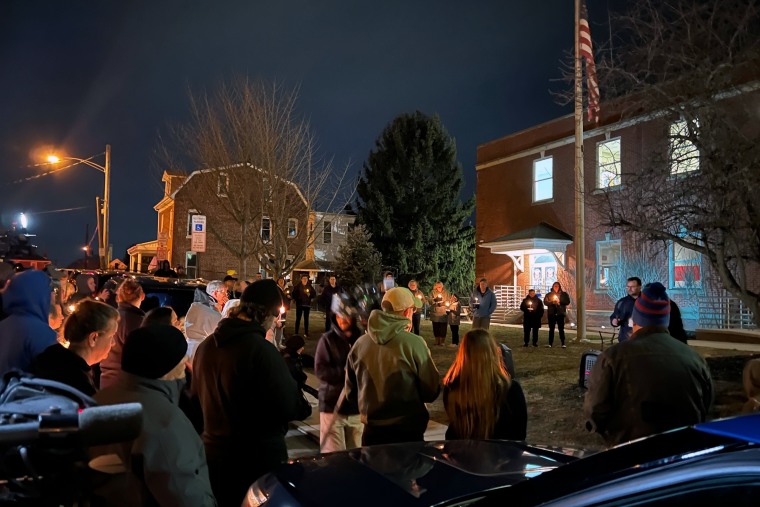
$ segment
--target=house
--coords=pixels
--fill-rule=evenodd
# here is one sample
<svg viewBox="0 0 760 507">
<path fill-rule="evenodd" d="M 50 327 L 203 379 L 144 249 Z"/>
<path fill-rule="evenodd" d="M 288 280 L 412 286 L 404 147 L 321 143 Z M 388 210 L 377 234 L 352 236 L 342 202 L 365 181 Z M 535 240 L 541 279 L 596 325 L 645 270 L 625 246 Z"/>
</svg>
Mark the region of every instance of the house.
<svg viewBox="0 0 760 507">
<path fill-rule="evenodd" d="M 131 270 L 145 272 L 153 259 L 169 260 L 172 266 L 184 266 L 187 276 L 192 278 L 217 279 L 233 273 L 244 278 L 252 278 L 256 272 L 270 278 L 275 273 L 294 270 L 300 262 L 330 262 L 334 256 L 333 252 L 342 237 L 345 242 L 345 227 L 337 215 L 315 212 L 308 209 L 307 202 L 295 183 L 265 173 L 251 164 L 236 164 L 215 169 L 196 170 L 188 175 L 174 174 L 165 171 L 162 177 L 164 185 L 164 196 L 154 207 L 157 213 L 157 239 L 133 246 L 128 250 Z M 193 216 L 204 216 L 206 221 L 205 252 L 193 247 Z M 318 227 L 320 233 L 312 240 L 313 228 Z"/>
<path fill-rule="evenodd" d="M 334 264 L 341 246 L 346 244 L 348 230 L 354 224 L 356 217 L 351 210 L 338 213 L 330 212 L 311 212 L 309 226 L 313 239 L 309 244 L 305 260 L 295 266 L 294 271 L 306 274 L 318 283 L 322 283 L 324 275 L 334 270 Z"/>
<path fill-rule="evenodd" d="M 557 280 L 575 301 L 575 273 L 577 262 L 573 243 L 575 232 L 575 143 L 574 116 L 568 115 L 481 145 L 477 148 L 476 227 L 476 274 L 487 278 L 496 291 L 501 306 L 514 309 L 530 287 L 544 294 Z M 586 274 L 586 295 L 587 321 L 590 326 L 610 325 L 608 319 L 616 299 L 622 296 L 626 276 L 640 276 L 644 282 L 661 281 L 681 308 L 687 329 L 709 325 L 706 321 L 729 309 L 737 301 L 728 295 L 699 252 L 670 243 L 647 243 L 630 234 L 623 236 L 607 228 L 599 209 L 607 192 L 627 192 L 625 174 L 639 166 L 648 152 L 660 149 L 691 155 L 671 164 L 671 175 L 688 178 L 689 173 L 699 169 L 699 152 L 689 143 L 668 147 L 672 133 L 684 128 L 683 120 L 649 114 L 625 119 L 611 112 L 597 125 L 587 124 L 583 142 L 585 213 L 585 259 L 581 264 Z M 639 272 L 629 272 L 636 257 L 651 265 L 648 279 Z M 751 322 L 742 309 L 742 322 Z M 754 273 L 759 282 L 760 273 Z"/>
</svg>

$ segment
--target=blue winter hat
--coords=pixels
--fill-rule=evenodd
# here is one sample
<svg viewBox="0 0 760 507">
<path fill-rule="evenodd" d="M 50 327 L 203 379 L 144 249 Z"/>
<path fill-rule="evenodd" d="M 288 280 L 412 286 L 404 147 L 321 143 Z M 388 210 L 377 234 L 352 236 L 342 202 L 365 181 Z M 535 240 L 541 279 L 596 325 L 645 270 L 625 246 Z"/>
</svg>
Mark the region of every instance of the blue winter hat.
<svg viewBox="0 0 760 507">
<path fill-rule="evenodd" d="M 646 285 L 637 299 L 633 308 L 632 317 L 633 323 L 642 327 L 653 326 L 668 327 L 670 314 L 670 300 L 663 285 L 657 281 Z"/>
</svg>

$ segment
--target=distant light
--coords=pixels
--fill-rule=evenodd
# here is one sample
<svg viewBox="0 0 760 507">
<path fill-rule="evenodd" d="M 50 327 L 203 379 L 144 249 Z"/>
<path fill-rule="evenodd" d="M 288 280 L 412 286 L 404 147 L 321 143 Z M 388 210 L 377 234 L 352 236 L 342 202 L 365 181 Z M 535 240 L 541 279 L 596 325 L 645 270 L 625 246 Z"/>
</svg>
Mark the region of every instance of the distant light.
<svg viewBox="0 0 760 507">
<path fill-rule="evenodd" d="M 47 157 L 47 161 L 51 163 L 58 163 L 60 160 L 60 158 L 54 155 L 50 155 Z"/>
<path fill-rule="evenodd" d="M 19 216 L 19 221 L 22 228 L 26 229 L 28 225 L 28 221 L 27 218 L 24 213 L 20 213 Z"/>
<path fill-rule="evenodd" d="M 88 248 L 89 247 L 86 246 L 82 247 L 82 250 L 86 252 L 87 250 L 88 252 Z"/>
</svg>

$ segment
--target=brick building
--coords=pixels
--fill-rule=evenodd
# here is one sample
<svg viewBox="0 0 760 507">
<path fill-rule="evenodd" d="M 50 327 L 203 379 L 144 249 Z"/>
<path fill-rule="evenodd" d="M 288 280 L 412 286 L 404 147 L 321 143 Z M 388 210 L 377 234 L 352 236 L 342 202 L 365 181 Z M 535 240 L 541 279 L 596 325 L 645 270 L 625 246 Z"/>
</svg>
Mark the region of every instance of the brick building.
<svg viewBox="0 0 760 507">
<path fill-rule="evenodd" d="M 195 171 L 189 175 L 181 175 L 164 172 L 162 179 L 165 186 L 164 197 L 153 207 L 157 212 L 157 239 L 131 247 L 128 251 L 131 271 L 147 272 L 151 259 L 168 259 L 173 266 L 184 266 L 188 276 L 209 279 L 220 278 L 232 270 L 244 277 L 250 277 L 259 272 L 267 277 L 277 270 L 276 265 L 290 265 L 292 270 L 302 261 L 314 261 L 316 253 L 321 261 L 332 261 L 331 252 L 345 237 L 345 228 L 339 227 L 345 220 L 342 215 L 318 213 L 308 209 L 306 200 L 294 183 L 281 179 L 249 174 L 257 168 L 246 164 L 220 169 Z M 192 218 L 195 214 L 207 216 L 206 252 L 196 252 L 191 249 L 192 229 Z M 241 209 L 243 196 L 247 198 L 250 209 L 259 210 L 248 224 L 242 224 L 233 215 Z M 229 250 L 240 251 L 244 229 L 247 244 L 257 251 L 243 262 Z M 309 239 L 316 229 L 319 233 L 315 239 Z M 328 234 L 327 225 L 334 234 Z"/>
<path fill-rule="evenodd" d="M 531 286 L 544 294 L 554 281 L 559 281 L 575 301 L 574 278 L 571 274 L 577 266 L 572 238 L 575 234 L 574 117 L 568 115 L 479 146 L 477 151 L 476 230 L 476 275 L 486 277 L 497 289 L 501 306 L 514 307 Z M 698 152 L 693 145 L 668 146 L 671 132 L 684 127 L 683 122 L 650 115 L 626 120 L 609 115 L 597 126 L 588 124 L 584 133 L 585 217 L 585 257 L 587 322 L 591 325 L 609 325 L 608 318 L 614 305 L 613 285 L 630 276 L 644 276 L 640 273 L 623 273 L 630 257 L 646 255 L 658 279 L 646 279 L 642 282 L 660 281 L 667 287 L 670 295 L 681 306 L 687 329 L 703 325 L 700 321 L 729 299 L 707 262 L 702 262 L 700 253 L 674 244 L 642 242 L 632 235 L 621 236 L 603 226 L 598 204 L 608 190 L 626 192 L 624 171 L 635 169 L 651 150 L 674 149 L 696 154 L 688 164 L 671 164 L 671 174 L 688 178 L 688 173 L 699 169 Z M 754 277 L 760 282 L 760 272 Z"/>
</svg>

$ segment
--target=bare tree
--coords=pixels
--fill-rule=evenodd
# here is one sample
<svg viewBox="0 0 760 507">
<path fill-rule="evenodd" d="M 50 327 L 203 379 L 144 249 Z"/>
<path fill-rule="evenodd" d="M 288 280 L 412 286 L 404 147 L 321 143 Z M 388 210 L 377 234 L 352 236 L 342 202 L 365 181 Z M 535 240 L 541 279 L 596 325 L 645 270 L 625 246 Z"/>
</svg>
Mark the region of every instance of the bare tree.
<svg viewBox="0 0 760 507">
<path fill-rule="evenodd" d="M 607 295 L 613 305 L 621 298 L 627 296 L 627 279 L 634 276 L 640 278 L 643 284 L 666 281 L 667 273 L 661 258 L 657 259 L 659 252 L 653 248 L 655 244 L 649 243 L 641 243 L 627 251 L 622 253 L 620 263 L 609 271 L 609 276 L 606 283 Z"/>
<path fill-rule="evenodd" d="M 172 129 L 169 142 L 161 145 L 163 163 L 171 170 L 189 175 L 200 169 L 201 173 L 190 191 L 192 207 L 200 213 L 215 216 L 207 225 L 208 232 L 238 261 L 240 274 L 247 275 L 251 264 L 260 266 L 271 275 L 276 277 L 289 271 L 302 259 L 315 240 L 312 231 L 319 229 L 321 219 L 311 212 L 342 210 L 349 201 L 352 191 L 343 185 L 347 167 L 340 173 L 333 171 L 332 162 L 319 156 L 315 137 L 307 121 L 299 117 L 296 108 L 298 89 L 288 90 L 280 85 L 239 78 L 230 83 L 221 85 L 214 94 L 191 94 L 191 121 Z"/>
<path fill-rule="evenodd" d="M 635 232 L 645 240 L 665 242 L 681 253 L 698 252 L 726 289 L 752 310 L 756 324 L 760 324 L 760 292 L 757 275 L 760 264 L 760 208 L 757 197 L 760 186 L 760 146 L 758 142 L 757 113 L 760 100 L 760 16 L 757 0 L 637 0 L 630 12 L 613 19 L 613 33 L 617 33 L 616 50 L 601 51 L 598 61 L 598 73 L 608 109 L 619 111 L 623 120 L 637 118 L 648 123 L 662 143 L 659 147 L 637 155 L 638 163 L 628 163 L 621 174 L 624 190 L 609 191 L 589 202 L 602 214 L 607 225 L 625 232 Z M 683 285 L 688 286 L 690 273 L 687 269 Z"/>
</svg>

